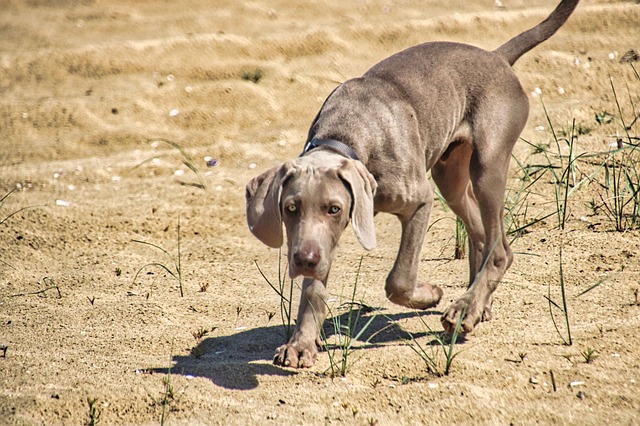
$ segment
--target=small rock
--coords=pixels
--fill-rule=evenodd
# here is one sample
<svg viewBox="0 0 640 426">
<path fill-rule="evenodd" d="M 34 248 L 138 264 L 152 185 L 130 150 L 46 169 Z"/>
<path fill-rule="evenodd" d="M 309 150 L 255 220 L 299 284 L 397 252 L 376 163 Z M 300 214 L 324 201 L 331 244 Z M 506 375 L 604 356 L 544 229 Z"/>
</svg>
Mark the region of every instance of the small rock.
<svg viewBox="0 0 640 426">
<path fill-rule="evenodd" d="M 218 160 L 212 157 L 208 156 L 206 157 L 204 157 L 205 162 L 208 168 L 209 167 L 214 167 L 218 165 Z"/>
</svg>

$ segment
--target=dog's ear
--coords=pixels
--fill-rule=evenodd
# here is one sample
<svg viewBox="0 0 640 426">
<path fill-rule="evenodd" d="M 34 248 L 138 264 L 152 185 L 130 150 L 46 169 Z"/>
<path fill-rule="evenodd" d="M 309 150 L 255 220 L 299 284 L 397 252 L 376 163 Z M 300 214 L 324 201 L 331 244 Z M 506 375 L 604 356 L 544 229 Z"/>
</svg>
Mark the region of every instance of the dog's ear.
<svg viewBox="0 0 640 426">
<path fill-rule="evenodd" d="M 363 247 L 367 250 L 373 250 L 376 246 L 376 238 L 374 224 L 374 196 L 377 188 L 377 184 L 374 178 L 360 161 L 346 161 L 344 165 L 338 172 L 340 177 L 347 183 L 350 188 L 353 199 L 353 204 L 351 210 L 351 219 L 352 225 L 358 240 Z"/>
<path fill-rule="evenodd" d="M 253 234 L 262 242 L 272 248 L 278 248 L 282 246 L 283 242 L 282 218 L 280 208 L 280 201 L 282 190 L 282 186 L 287 178 L 291 175 L 293 169 L 290 163 L 286 163 L 282 165 L 274 167 L 254 178 L 247 184 L 245 196 L 246 198 L 246 215 L 249 228 Z"/>
</svg>

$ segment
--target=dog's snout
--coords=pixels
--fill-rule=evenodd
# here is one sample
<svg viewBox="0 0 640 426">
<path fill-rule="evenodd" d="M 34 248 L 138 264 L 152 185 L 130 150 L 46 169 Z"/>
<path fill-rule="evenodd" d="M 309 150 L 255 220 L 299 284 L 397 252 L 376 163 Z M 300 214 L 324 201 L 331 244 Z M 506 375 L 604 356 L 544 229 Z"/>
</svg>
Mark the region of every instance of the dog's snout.
<svg viewBox="0 0 640 426">
<path fill-rule="evenodd" d="M 294 253 L 294 261 L 297 267 L 302 269 L 313 270 L 317 267 L 320 262 L 320 255 L 317 250 L 309 249 L 303 249 Z"/>
</svg>

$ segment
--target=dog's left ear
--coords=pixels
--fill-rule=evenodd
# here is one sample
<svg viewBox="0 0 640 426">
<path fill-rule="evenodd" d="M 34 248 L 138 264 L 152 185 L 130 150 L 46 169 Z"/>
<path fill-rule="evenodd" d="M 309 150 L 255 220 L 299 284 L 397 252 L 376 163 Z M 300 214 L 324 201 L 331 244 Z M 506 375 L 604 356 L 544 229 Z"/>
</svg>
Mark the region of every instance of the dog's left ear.
<svg viewBox="0 0 640 426">
<path fill-rule="evenodd" d="M 282 165 L 274 167 L 254 178 L 247 184 L 245 196 L 246 198 L 246 215 L 249 228 L 254 235 L 265 244 L 273 248 L 278 248 L 282 246 L 283 240 L 282 222 L 280 208 L 280 198 L 284 182 L 291 176 L 294 171 L 291 161 Z"/>
<path fill-rule="evenodd" d="M 374 178 L 360 161 L 354 160 L 346 162 L 338 172 L 339 176 L 347 183 L 350 188 L 353 199 L 353 204 L 351 210 L 351 219 L 352 225 L 358 240 L 363 247 L 367 250 L 373 250 L 376 246 L 376 238 L 374 224 L 374 196 L 377 188 L 377 184 Z"/>
</svg>

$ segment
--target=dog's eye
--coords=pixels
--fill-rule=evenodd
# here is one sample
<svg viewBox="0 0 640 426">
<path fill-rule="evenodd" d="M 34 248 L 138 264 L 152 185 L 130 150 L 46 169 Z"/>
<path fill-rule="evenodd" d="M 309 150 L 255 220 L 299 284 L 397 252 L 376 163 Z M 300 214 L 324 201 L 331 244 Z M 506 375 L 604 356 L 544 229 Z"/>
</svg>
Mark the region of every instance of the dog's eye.
<svg viewBox="0 0 640 426">
<path fill-rule="evenodd" d="M 293 204 L 290 204 L 285 207 L 285 208 L 289 213 L 293 213 L 297 211 L 297 207 Z"/>
<path fill-rule="evenodd" d="M 328 213 L 332 215 L 334 215 L 338 214 L 341 210 L 341 208 L 337 206 L 330 206 L 328 210 Z"/>
</svg>

